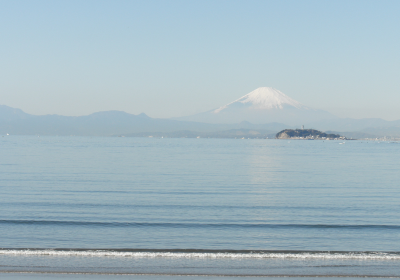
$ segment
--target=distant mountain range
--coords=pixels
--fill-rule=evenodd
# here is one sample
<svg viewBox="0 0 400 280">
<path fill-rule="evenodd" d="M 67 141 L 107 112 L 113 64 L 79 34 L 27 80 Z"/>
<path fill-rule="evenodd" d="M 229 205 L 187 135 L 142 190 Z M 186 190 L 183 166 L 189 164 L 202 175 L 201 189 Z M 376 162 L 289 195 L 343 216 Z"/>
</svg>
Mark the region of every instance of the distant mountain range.
<svg viewBox="0 0 400 280">
<path fill-rule="evenodd" d="M 4 105 L 0 105 L 0 135 L 12 134 L 23 135 L 69 135 L 92 136 L 138 136 L 193 137 L 249 138 L 273 138 L 275 134 L 281 130 L 289 128 L 300 128 L 302 124 L 308 128 L 312 128 L 332 133 L 338 133 L 350 138 L 400 137 L 400 120 L 394 121 L 386 121 L 382 119 L 361 119 L 339 118 L 325 111 L 311 109 L 292 99 L 276 89 L 264 87 L 255 90 L 237 100 L 213 110 L 190 116 L 172 119 L 159 119 L 149 117 L 145 114 L 134 115 L 119 111 L 113 111 L 99 112 L 84 116 L 34 115 L 28 114 L 19 109 L 9 107 Z"/>
<path fill-rule="evenodd" d="M 181 121 L 166 119 L 159 119 L 149 117 L 145 114 L 134 115 L 119 111 L 107 111 L 94 113 L 90 115 L 74 117 L 70 116 L 50 115 L 44 115 L 38 116 L 25 113 L 22 110 L 9 107 L 4 105 L 0 105 L 0 135 L 10 134 L 13 135 L 61 135 L 94 136 L 138 136 L 163 135 L 173 137 L 192 137 L 192 134 L 197 136 L 200 134 L 211 138 L 214 133 L 221 135 L 226 134 L 233 134 L 225 131 L 243 129 L 244 131 L 253 129 L 260 130 L 265 134 L 272 135 L 277 131 L 286 127 L 284 124 L 273 123 L 260 125 L 255 125 L 250 123 L 244 122 L 237 124 L 213 124 Z M 244 134 L 237 131 L 238 135 Z"/>
</svg>

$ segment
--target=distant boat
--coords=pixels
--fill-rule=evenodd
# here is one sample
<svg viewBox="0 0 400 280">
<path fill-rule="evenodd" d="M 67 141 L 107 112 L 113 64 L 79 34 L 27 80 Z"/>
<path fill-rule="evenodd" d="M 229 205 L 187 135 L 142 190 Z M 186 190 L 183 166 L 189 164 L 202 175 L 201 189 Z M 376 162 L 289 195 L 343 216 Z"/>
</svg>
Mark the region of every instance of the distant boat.
<svg viewBox="0 0 400 280">
<path fill-rule="evenodd" d="M 10 134 L 7 133 L 6 135 L 8 136 Z"/>
</svg>

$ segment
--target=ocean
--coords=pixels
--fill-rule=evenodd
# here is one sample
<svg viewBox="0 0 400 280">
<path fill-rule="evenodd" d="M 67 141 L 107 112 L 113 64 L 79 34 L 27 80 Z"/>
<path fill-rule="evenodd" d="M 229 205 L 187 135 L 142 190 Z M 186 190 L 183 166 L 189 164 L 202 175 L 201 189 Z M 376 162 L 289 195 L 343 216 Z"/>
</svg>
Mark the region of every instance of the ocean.
<svg viewBox="0 0 400 280">
<path fill-rule="evenodd" d="M 61 137 L 15 136 L 0 136 L 0 277 L 7 279 L 174 279 L 220 279 L 224 278 L 247 279 L 257 277 L 292 277 L 301 279 L 319 277 L 400 277 L 400 147 L 399 142 L 247 139 L 191 139 L 111 137 Z"/>
</svg>

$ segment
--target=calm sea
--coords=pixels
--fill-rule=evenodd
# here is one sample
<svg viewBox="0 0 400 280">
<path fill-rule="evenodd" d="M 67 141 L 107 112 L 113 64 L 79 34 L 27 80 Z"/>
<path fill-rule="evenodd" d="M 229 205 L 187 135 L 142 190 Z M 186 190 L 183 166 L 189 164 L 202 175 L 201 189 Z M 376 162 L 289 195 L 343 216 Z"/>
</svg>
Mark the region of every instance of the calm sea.
<svg viewBox="0 0 400 280">
<path fill-rule="evenodd" d="M 90 275 L 139 275 L 151 277 L 184 275 L 215 276 L 400 276 L 400 146 L 399 142 L 269 140 L 241 139 L 189 139 L 101 137 L 41 137 L 12 135 L 0 137 L 0 271 L 11 276 L 23 272 L 52 273 L 86 273 Z"/>
</svg>

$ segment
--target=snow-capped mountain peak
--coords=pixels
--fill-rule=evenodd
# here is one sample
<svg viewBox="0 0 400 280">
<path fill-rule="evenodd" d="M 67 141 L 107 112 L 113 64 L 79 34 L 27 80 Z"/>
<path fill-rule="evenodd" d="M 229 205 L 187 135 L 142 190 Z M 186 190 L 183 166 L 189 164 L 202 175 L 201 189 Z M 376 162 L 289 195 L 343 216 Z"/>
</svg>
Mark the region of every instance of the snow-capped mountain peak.
<svg viewBox="0 0 400 280">
<path fill-rule="evenodd" d="M 307 124 L 314 122 L 335 119 L 337 117 L 325 111 L 309 108 L 289 97 L 280 91 L 270 87 L 260 87 L 238 99 L 224 106 L 205 112 L 190 116 L 178 118 L 180 120 L 210 123 L 222 123 L 227 124 L 240 123 L 244 121 L 254 124 L 279 123 L 283 123 L 287 125 L 295 126 Z"/>
<path fill-rule="evenodd" d="M 300 109 L 307 109 L 307 107 L 289 97 L 280 91 L 276 89 L 269 87 L 260 87 L 255 90 L 236 100 L 226 105 L 214 110 L 214 113 L 218 113 L 227 108 L 235 104 L 241 103 L 249 106 L 254 107 L 254 109 L 266 110 L 271 109 L 282 109 L 286 106 L 291 106 Z"/>
</svg>

